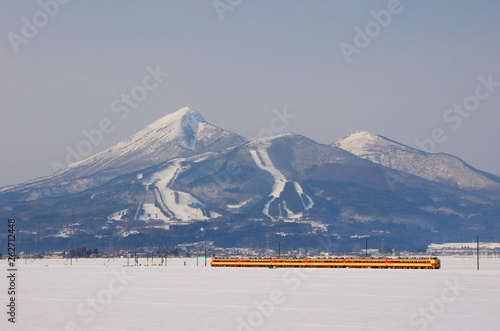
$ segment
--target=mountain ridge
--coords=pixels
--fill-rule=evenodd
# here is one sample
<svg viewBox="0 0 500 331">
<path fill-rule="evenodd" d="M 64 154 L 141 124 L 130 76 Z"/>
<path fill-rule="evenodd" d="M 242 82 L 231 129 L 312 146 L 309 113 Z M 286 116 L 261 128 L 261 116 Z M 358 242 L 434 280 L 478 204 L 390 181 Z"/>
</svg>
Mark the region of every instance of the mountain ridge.
<svg viewBox="0 0 500 331">
<path fill-rule="evenodd" d="M 142 169 L 173 158 L 190 156 L 209 151 L 215 151 L 247 142 L 246 138 L 208 123 L 200 113 L 188 107 L 184 107 L 177 111 L 166 115 L 147 126 L 143 129 L 107 149 L 80 161 L 74 163 L 50 175 L 19 184 L 0 188 L 0 192 L 21 189 L 33 190 L 27 199 L 31 200 L 46 196 L 56 196 L 68 193 L 75 193 L 99 185 L 116 176 Z"/>
<path fill-rule="evenodd" d="M 256 238 L 270 231 L 297 240 L 289 244 L 311 245 L 311 238 L 336 239 L 341 247 L 361 235 L 409 245 L 421 245 L 430 240 L 464 240 L 471 230 L 493 238 L 500 237 L 500 201 L 498 191 L 483 183 L 496 184 L 496 176 L 479 171 L 453 156 L 423 152 L 366 131 L 357 132 L 332 144 L 320 144 L 300 134 L 290 133 L 248 141 L 243 137 L 208 123 L 199 112 L 186 107 L 161 118 L 114 146 L 51 176 L 10 187 L 0 189 L 0 217 L 15 217 L 23 220 L 25 230 L 33 235 L 35 218 L 46 224 L 41 238 L 55 246 L 72 231 L 82 240 L 97 240 L 105 236 L 117 236 L 124 243 L 144 244 L 144 240 L 160 242 L 166 238 L 173 242 L 191 242 L 199 239 L 201 228 L 210 230 L 211 238 L 220 245 L 236 245 L 238 238 L 250 245 L 259 245 Z M 402 178 L 394 189 L 388 178 Z M 74 214 L 78 221 L 69 221 L 69 214 Z"/>
<path fill-rule="evenodd" d="M 343 149 L 360 157 L 396 170 L 415 175 L 432 181 L 455 186 L 464 189 L 477 190 L 488 189 L 500 191 L 500 178 L 492 174 L 489 174 L 474 168 L 459 158 L 449 154 L 443 153 L 429 153 L 410 147 L 387 138 L 367 131 L 358 131 L 335 142 L 332 145 Z"/>
</svg>

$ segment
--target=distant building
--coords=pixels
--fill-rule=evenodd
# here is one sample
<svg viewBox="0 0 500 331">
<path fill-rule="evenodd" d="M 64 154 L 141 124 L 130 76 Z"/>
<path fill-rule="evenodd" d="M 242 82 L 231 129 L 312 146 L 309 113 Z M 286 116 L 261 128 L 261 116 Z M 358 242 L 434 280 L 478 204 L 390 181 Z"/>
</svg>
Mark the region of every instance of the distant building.
<svg viewBox="0 0 500 331">
<path fill-rule="evenodd" d="M 64 252 L 53 252 L 52 254 L 48 256 L 48 258 L 53 259 L 60 259 L 64 258 Z"/>
<path fill-rule="evenodd" d="M 455 243 L 433 244 L 429 244 L 427 251 L 430 255 L 471 255 L 476 254 L 477 246 L 476 242 L 470 242 L 466 243 Z M 481 243 L 480 241 L 479 245 L 480 255 L 493 255 L 495 256 L 500 254 L 500 243 Z"/>
</svg>

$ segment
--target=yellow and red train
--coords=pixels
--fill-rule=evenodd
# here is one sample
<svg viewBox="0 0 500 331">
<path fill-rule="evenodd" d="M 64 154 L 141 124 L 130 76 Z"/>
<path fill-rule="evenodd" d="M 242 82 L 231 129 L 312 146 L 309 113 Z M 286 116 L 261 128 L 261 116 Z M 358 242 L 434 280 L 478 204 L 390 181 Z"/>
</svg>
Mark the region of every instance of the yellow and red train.
<svg viewBox="0 0 500 331">
<path fill-rule="evenodd" d="M 437 257 L 429 257 L 427 258 L 399 258 L 395 259 L 385 258 L 304 258 L 306 259 L 293 258 L 215 258 L 211 260 L 211 267 L 267 267 L 271 268 L 280 267 L 293 267 L 316 268 L 380 268 L 403 269 L 440 269 L 441 266 L 440 261 Z"/>
</svg>

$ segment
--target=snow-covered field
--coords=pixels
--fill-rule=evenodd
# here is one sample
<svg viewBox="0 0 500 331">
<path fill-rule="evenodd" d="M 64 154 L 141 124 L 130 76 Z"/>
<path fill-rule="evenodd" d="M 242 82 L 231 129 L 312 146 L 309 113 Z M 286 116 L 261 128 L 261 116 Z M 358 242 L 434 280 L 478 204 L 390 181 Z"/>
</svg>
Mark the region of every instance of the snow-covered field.
<svg viewBox="0 0 500 331">
<path fill-rule="evenodd" d="M 80 259 L 69 266 L 64 260 L 17 261 L 16 325 L 7 322 L 8 285 L 6 260 L 1 262 L 0 301 L 4 311 L 0 321 L 0 330 L 273 330 L 500 330 L 500 259 L 481 259 L 481 271 L 476 271 L 476 261 L 472 258 L 443 258 L 441 270 L 312 269 L 220 268 L 204 267 L 204 260 L 200 259 L 198 268 L 195 259 L 169 259 L 167 267 L 125 267 L 127 260 Z"/>
</svg>

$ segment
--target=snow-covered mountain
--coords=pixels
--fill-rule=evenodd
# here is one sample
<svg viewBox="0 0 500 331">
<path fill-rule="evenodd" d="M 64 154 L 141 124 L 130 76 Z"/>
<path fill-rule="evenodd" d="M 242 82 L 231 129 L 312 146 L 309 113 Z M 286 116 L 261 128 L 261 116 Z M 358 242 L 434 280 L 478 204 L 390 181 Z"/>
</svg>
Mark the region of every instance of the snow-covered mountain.
<svg viewBox="0 0 500 331">
<path fill-rule="evenodd" d="M 156 121 L 137 133 L 112 147 L 80 162 L 75 163 L 60 171 L 57 175 L 65 176 L 80 177 L 96 173 L 112 172 L 114 175 L 127 173 L 178 157 L 189 156 L 209 151 L 215 151 L 245 143 L 246 139 L 234 133 L 225 130 L 206 122 L 200 113 L 187 107 L 185 107 Z"/>
<path fill-rule="evenodd" d="M 215 153 L 208 153 L 192 157 L 172 160 L 160 166 L 139 174 L 145 190 L 150 192 L 151 198 L 148 202 L 160 207 L 160 212 L 155 213 L 157 219 L 162 219 L 171 225 L 179 221 L 201 220 L 222 215 L 230 215 L 252 213 L 254 217 L 271 220 L 286 219 L 298 219 L 308 216 L 310 210 L 314 205 L 313 198 L 306 193 L 300 182 L 302 175 L 307 168 L 327 162 L 344 163 L 369 163 L 339 149 L 330 146 L 318 144 L 303 136 L 292 134 L 287 134 L 274 137 L 259 139 L 246 144 Z M 114 212 L 109 219 L 121 219 L 125 214 Z M 317 154 L 322 154 L 322 161 L 314 160 Z M 133 203 L 130 208 L 135 209 Z"/>
<path fill-rule="evenodd" d="M 364 131 L 360 131 L 352 134 L 332 144 L 332 145 L 345 150 L 353 154 L 378 164 L 432 181 L 464 189 L 473 190 L 500 190 L 500 178 L 483 172 L 473 168 L 457 157 L 443 153 L 429 153 L 409 147 L 379 135 Z"/>
<path fill-rule="evenodd" d="M 125 174 L 176 158 L 190 156 L 206 152 L 220 150 L 245 143 L 247 139 L 243 137 L 208 123 L 198 111 L 185 107 L 156 121 L 137 133 L 113 146 L 84 160 L 74 163 L 50 176 L 19 185 L 3 188 L 2 191 L 24 190 L 27 194 L 26 199 L 33 200 L 49 196 L 59 196 L 69 193 L 79 192 L 101 184 L 117 176 Z"/>
<path fill-rule="evenodd" d="M 217 206 L 217 210 L 224 215 L 241 215 L 250 214 L 255 218 L 275 221 L 279 219 L 298 219 L 309 216 L 315 204 L 315 200 L 309 188 L 305 186 L 306 173 L 313 171 L 312 169 L 329 164 L 346 164 L 357 165 L 362 164 L 372 167 L 372 163 L 358 158 L 340 149 L 325 145 L 319 144 L 303 136 L 295 134 L 285 134 L 273 137 L 258 139 L 243 145 L 210 155 L 205 159 L 192 162 L 186 158 L 185 163 L 189 169 L 184 172 L 180 172 L 171 186 L 186 189 L 210 206 Z"/>
<path fill-rule="evenodd" d="M 134 187 L 135 200 L 128 203 L 128 211 L 123 213 L 123 204 L 108 217 L 115 220 L 133 219 L 138 212 L 137 201 L 142 205 L 155 206 L 160 209 L 150 214 L 150 219 L 161 219 L 170 224 L 195 220 L 204 220 L 217 217 L 249 217 L 268 221 L 316 219 L 328 224 L 336 220 L 348 222 L 368 222 L 376 220 L 386 222 L 411 223 L 426 228 L 435 228 L 439 224 L 433 219 L 439 215 L 468 215 L 467 208 L 477 203 L 490 204 L 490 199 L 471 196 L 452 187 L 408 174 L 396 193 L 392 191 L 386 175 L 399 176 L 400 172 L 358 157 L 337 147 L 319 144 L 301 135 L 287 134 L 274 137 L 260 139 L 222 151 L 173 160 L 130 176 L 116 183 L 121 186 L 114 191 L 129 191 L 124 183 L 135 183 L 143 188 L 139 191 Z M 108 194 L 97 190 L 93 195 L 97 197 Z"/>
<path fill-rule="evenodd" d="M 320 144 L 306 137 L 291 133 L 247 142 L 243 137 L 207 123 L 199 112 L 184 108 L 153 123 L 134 135 L 109 149 L 68 167 L 51 176 L 10 187 L 0 189 L 0 218 L 15 217 L 24 221 L 23 228 L 33 235 L 35 219 L 45 223 L 43 236 L 48 244 L 62 246 L 58 240 L 78 231 L 79 241 L 97 240 L 105 236 L 116 236 L 132 245 L 144 244 L 144 240 L 161 244 L 167 237 L 173 242 L 190 242 L 208 233 L 222 245 L 239 245 L 241 240 L 251 246 L 267 233 L 272 232 L 297 241 L 294 245 L 314 245 L 310 238 L 321 235 L 324 240 L 341 240 L 343 245 L 350 245 L 353 237 L 368 236 L 396 241 L 403 245 L 420 245 L 432 240 L 465 240 L 471 231 L 494 238 L 500 237 L 500 207 L 496 176 L 476 170 L 457 158 L 447 154 L 429 154 L 367 132 L 358 132 L 331 145 Z M 393 178 L 401 178 L 395 191 L 391 185 Z M 74 212 L 78 222 L 68 219 Z"/>
</svg>

